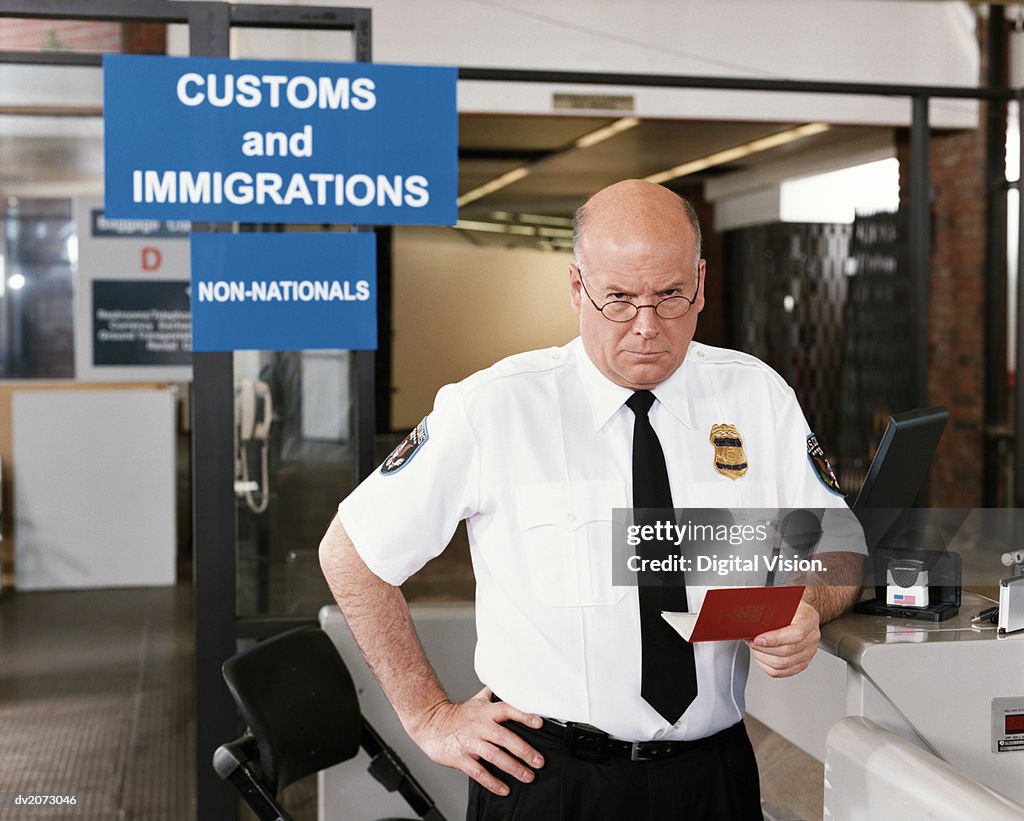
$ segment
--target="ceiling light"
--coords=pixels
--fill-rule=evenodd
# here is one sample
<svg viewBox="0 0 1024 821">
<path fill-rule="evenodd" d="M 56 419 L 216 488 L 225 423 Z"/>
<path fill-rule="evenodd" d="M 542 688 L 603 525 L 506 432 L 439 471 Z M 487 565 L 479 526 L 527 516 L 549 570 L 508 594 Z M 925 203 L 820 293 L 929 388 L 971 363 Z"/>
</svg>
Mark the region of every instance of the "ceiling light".
<svg viewBox="0 0 1024 821">
<path fill-rule="evenodd" d="M 582 136 L 575 141 L 574 145 L 578 148 L 588 148 L 634 127 L 639 124 L 640 120 L 635 117 L 626 117 L 617 120 L 608 125 Z"/>
<path fill-rule="evenodd" d="M 496 221 L 515 222 L 540 225 L 547 225 L 559 227 L 567 227 L 571 228 L 573 224 L 572 218 L 524 213 L 515 213 L 504 211 L 495 211 L 491 213 L 491 218 Z"/>
<path fill-rule="evenodd" d="M 537 236 L 558 239 L 570 239 L 572 235 L 572 229 L 556 228 L 533 225 L 512 224 L 496 222 L 465 220 L 459 220 L 454 227 L 464 230 L 513 234 L 525 236 Z"/>
<path fill-rule="evenodd" d="M 530 174 L 530 169 L 524 165 L 503 174 L 476 188 L 472 189 L 457 198 L 457 206 L 461 207 L 514 183 Z"/>
<path fill-rule="evenodd" d="M 690 161 L 646 177 L 644 179 L 658 184 L 704 170 L 711 167 L 721 165 L 763 151 L 829 130 L 830 126 L 826 123 L 819 122 L 807 124 L 761 138 Z"/>
<path fill-rule="evenodd" d="M 534 228 L 527 226 L 513 225 L 502 223 L 495 223 L 482 221 L 458 220 L 455 226 L 456 228 L 466 230 L 499 233 L 515 234 L 527 236 L 535 236 L 536 232 Z"/>
<path fill-rule="evenodd" d="M 559 227 L 572 227 L 574 219 L 570 218 L 522 213 L 517 215 L 520 221 L 542 225 L 547 225 Z"/>
<path fill-rule="evenodd" d="M 25 286 L 26 280 L 22 274 L 18 273 L 19 274 L 13 274 L 7 281 L 7 286 L 12 290 L 19 290 Z"/>
</svg>

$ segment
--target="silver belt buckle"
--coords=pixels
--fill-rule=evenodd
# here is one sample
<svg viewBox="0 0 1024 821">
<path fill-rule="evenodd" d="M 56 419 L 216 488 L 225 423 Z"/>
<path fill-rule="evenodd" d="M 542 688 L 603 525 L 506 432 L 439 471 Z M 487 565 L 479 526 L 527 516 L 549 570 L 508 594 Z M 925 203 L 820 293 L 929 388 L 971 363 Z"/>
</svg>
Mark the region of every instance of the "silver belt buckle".
<svg viewBox="0 0 1024 821">
<path fill-rule="evenodd" d="M 641 742 L 635 741 L 631 743 L 630 756 L 630 761 L 639 761 L 648 760 L 648 756 L 641 755 L 640 750 Z"/>
</svg>

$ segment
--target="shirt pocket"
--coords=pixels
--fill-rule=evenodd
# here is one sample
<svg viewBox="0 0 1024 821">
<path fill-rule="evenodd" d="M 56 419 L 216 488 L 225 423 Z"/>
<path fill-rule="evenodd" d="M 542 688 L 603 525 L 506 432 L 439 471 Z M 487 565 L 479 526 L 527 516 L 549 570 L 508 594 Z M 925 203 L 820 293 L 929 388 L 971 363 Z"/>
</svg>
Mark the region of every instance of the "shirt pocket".
<svg viewBox="0 0 1024 821">
<path fill-rule="evenodd" d="M 542 482 L 525 484 L 515 492 L 523 569 L 528 586 L 541 603 L 553 606 L 590 606 L 615 604 L 625 596 L 628 588 L 613 586 L 612 510 L 625 506 L 625 484 L 620 481 L 583 481 L 579 482 Z"/>
<path fill-rule="evenodd" d="M 754 528 L 765 526 L 766 539 L 746 538 L 739 542 L 727 541 L 701 541 L 685 550 L 694 567 L 700 567 L 700 557 L 714 555 L 720 558 L 749 560 L 756 557 L 761 568 L 771 555 L 775 530 L 778 524 L 778 489 L 775 481 L 749 480 L 744 477 L 734 480 L 722 476 L 720 481 L 707 481 L 693 482 L 684 488 L 687 504 L 682 505 L 682 522 L 725 524 L 731 527 L 749 526 Z M 711 571 L 687 575 L 690 582 L 702 587 L 725 583 L 731 587 L 743 585 L 761 585 L 767 583 L 764 569 L 753 572 L 731 571 L 726 578 Z M 698 607 L 702 598 L 695 601 L 691 591 L 688 595 L 691 609 Z"/>
<path fill-rule="evenodd" d="M 742 477 L 734 480 L 723 476 L 720 481 L 701 481 L 689 483 L 684 488 L 685 503 L 677 506 L 695 509 L 718 509 L 749 508 L 768 509 L 777 507 L 779 503 L 777 483 L 773 481 L 746 480 Z"/>
</svg>

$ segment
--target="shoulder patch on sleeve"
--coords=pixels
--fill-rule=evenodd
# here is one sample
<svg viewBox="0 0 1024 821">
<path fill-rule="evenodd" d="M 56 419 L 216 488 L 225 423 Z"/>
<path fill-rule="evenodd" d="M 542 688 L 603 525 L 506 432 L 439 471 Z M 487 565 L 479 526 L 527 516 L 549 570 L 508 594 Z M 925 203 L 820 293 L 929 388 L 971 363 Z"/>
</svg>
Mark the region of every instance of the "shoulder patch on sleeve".
<svg viewBox="0 0 1024 821">
<path fill-rule="evenodd" d="M 828 490 L 837 495 L 844 496 L 840 489 L 838 481 L 833 470 L 816 438 L 816 434 L 812 433 L 807 436 L 807 451 L 808 459 L 813 470 L 818 479 Z"/>
<path fill-rule="evenodd" d="M 427 426 L 427 419 L 425 416 L 418 424 L 402 441 L 383 462 L 380 468 L 381 475 L 389 475 L 395 473 L 409 463 L 427 441 L 429 437 Z"/>
</svg>

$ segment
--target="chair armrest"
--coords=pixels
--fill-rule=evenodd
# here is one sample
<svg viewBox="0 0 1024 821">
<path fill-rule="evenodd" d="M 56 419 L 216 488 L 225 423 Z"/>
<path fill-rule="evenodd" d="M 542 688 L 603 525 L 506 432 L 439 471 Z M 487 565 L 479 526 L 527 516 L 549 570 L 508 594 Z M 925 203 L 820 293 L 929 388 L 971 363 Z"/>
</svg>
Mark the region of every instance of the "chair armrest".
<svg viewBox="0 0 1024 821">
<path fill-rule="evenodd" d="M 245 801 L 262 821 L 291 821 L 291 817 L 287 814 L 278 802 L 272 790 L 264 781 L 264 777 L 258 763 L 258 746 L 255 738 L 249 734 L 236 740 L 222 745 L 215 750 L 213 758 L 213 767 L 221 779 L 230 782 Z"/>
<path fill-rule="evenodd" d="M 231 742 L 226 743 L 220 746 L 215 750 L 213 758 L 213 768 L 222 780 L 228 780 L 239 767 L 251 761 L 258 759 L 258 750 L 256 740 L 253 736 L 247 734 Z"/>
</svg>

